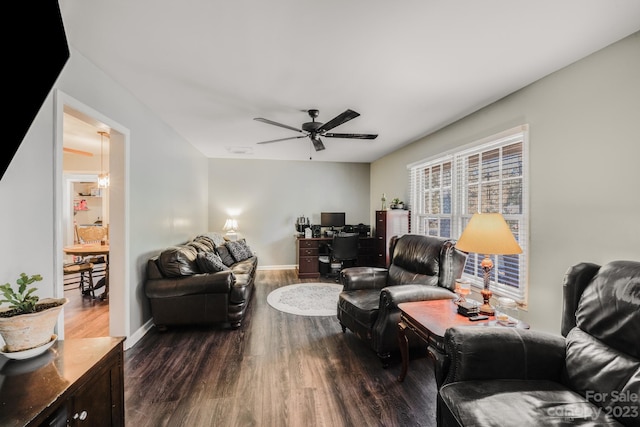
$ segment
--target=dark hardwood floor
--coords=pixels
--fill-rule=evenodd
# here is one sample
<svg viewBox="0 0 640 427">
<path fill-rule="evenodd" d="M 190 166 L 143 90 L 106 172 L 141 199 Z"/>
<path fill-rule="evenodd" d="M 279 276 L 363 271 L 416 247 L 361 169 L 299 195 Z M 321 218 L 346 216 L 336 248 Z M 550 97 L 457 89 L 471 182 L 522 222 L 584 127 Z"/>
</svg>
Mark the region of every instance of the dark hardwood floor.
<svg viewBox="0 0 640 427">
<path fill-rule="evenodd" d="M 407 377 L 403 383 L 396 382 L 400 367 L 400 355 L 394 355 L 390 368 L 384 369 L 374 352 L 350 332 L 343 334 L 336 317 L 304 317 L 279 312 L 268 305 L 266 298 L 270 291 L 280 286 L 312 280 L 299 280 L 292 269 L 279 271 L 259 271 L 256 280 L 256 289 L 246 318 L 239 330 L 203 328 L 180 328 L 161 333 L 153 329 L 132 348 L 125 352 L 125 402 L 127 426 L 271 426 L 275 427 L 356 426 L 435 426 L 436 389 L 430 359 L 413 353 Z"/>
</svg>

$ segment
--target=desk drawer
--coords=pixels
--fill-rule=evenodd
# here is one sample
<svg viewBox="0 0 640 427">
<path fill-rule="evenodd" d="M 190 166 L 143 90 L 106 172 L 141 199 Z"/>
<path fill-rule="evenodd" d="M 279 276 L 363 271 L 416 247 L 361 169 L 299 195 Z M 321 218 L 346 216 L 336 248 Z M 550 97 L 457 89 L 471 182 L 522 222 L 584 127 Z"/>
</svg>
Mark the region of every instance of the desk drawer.
<svg viewBox="0 0 640 427">
<path fill-rule="evenodd" d="M 307 257 L 303 256 L 299 258 L 299 264 L 298 269 L 300 274 L 309 273 L 313 273 L 317 274 L 319 270 L 318 257 Z"/>
<path fill-rule="evenodd" d="M 317 249 L 319 244 L 317 240 L 310 240 L 302 239 L 298 241 L 299 243 L 299 247 L 300 249 L 307 248 L 315 248 Z"/>
<path fill-rule="evenodd" d="M 302 257 L 317 257 L 319 254 L 318 249 L 317 247 L 313 248 L 302 248 L 302 246 L 299 250 L 299 256 Z"/>
</svg>

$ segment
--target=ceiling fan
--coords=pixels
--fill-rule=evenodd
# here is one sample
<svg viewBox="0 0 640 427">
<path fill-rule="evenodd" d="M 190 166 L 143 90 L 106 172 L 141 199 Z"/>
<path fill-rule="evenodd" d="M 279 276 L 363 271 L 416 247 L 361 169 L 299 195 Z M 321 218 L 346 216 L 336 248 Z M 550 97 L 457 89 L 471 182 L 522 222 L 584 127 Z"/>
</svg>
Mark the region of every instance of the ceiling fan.
<svg viewBox="0 0 640 427">
<path fill-rule="evenodd" d="M 311 122 L 303 123 L 300 129 L 263 118 L 254 118 L 254 120 L 292 130 L 304 134 L 302 135 L 260 142 L 257 144 L 264 144 L 299 138 L 309 137 L 316 151 L 320 151 L 326 149 L 320 137 L 358 139 L 374 139 L 379 135 L 375 134 L 336 133 L 329 133 L 328 131 L 359 116 L 361 114 L 349 109 L 330 120 L 326 123 L 316 122 L 315 120 L 319 114 L 319 110 L 315 109 L 311 109 L 307 111 L 312 120 Z"/>
</svg>

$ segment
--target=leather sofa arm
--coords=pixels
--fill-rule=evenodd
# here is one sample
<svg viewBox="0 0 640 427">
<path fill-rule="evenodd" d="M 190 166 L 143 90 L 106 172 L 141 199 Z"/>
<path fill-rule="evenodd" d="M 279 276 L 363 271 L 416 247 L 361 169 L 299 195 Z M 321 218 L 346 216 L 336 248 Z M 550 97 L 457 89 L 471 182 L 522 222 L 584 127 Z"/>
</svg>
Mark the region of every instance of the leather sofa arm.
<svg viewBox="0 0 640 427">
<path fill-rule="evenodd" d="M 371 267 L 350 267 L 342 270 L 340 274 L 340 279 L 343 286 L 343 290 L 347 291 L 369 289 L 381 289 L 387 285 L 388 270 L 383 268 Z"/>
<path fill-rule="evenodd" d="M 145 284 L 145 292 L 148 298 L 160 298 L 175 297 L 198 294 L 211 294 L 230 293 L 236 277 L 232 271 L 227 270 L 214 273 L 195 274 L 195 275 L 176 278 L 148 279 Z"/>
<path fill-rule="evenodd" d="M 421 301 L 447 299 L 453 299 L 458 296 L 447 289 L 435 286 L 428 286 L 420 284 L 406 284 L 404 285 L 389 286 L 382 289 L 381 294 L 381 310 L 388 310 L 390 307 L 397 308 L 398 303 Z"/>
<path fill-rule="evenodd" d="M 398 324 L 400 320 L 400 310 L 397 304 L 405 302 L 455 298 L 457 296 L 450 291 L 436 286 L 431 286 L 419 284 L 408 284 L 383 287 L 385 288 L 381 289 L 379 310 L 377 318 L 372 328 L 372 345 L 375 351 L 379 354 L 385 354 L 397 348 L 398 338 Z"/>
<path fill-rule="evenodd" d="M 565 353 L 566 345 L 563 337 L 543 332 L 498 326 L 488 327 L 478 325 L 448 328 L 445 334 L 445 347 L 448 358 L 448 370 L 443 384 L 457 381 L 497 379 L 547 380 L 562 382 L 565 365 Z"/>
</svg>

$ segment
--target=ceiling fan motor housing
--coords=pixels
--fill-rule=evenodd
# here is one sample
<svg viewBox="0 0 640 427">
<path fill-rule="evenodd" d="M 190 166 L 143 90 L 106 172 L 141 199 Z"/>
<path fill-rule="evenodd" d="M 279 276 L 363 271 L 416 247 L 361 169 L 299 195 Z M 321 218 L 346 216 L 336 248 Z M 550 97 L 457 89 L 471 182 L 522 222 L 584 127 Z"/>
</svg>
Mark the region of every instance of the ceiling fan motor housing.
<svg viewBox="0 0 640 427">
<path fill-rule="evenodd" d="M 319 129 L 323 124 L 324 123 L 312 121 L 314 122 L 309 122 L 303 123 L 302 128 L 304 131 L 312 133 L 316 133 L 317 129 Z"/>
</svg>

